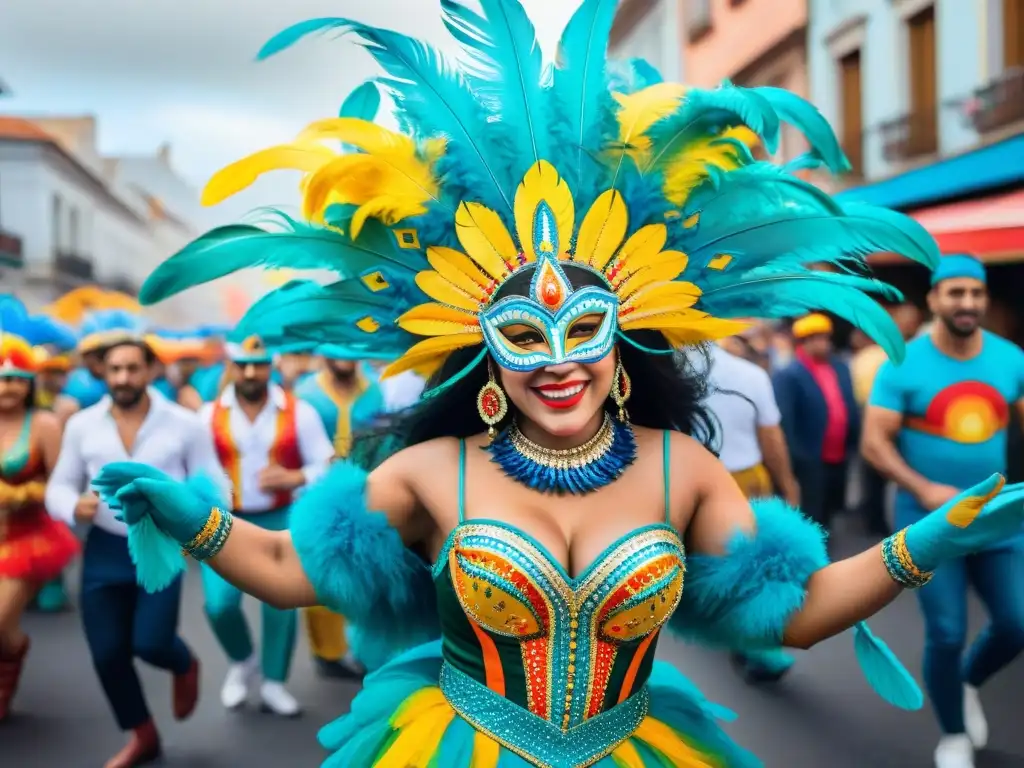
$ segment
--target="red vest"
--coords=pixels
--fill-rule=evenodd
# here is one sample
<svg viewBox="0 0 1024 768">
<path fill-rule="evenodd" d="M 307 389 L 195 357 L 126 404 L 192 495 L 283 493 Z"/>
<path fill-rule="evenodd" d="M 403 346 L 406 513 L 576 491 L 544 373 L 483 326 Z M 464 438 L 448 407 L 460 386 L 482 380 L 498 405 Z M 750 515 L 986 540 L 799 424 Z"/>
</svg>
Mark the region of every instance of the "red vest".
<svg viewBox="0 0 1024 768">
<path fill-rule="evenodd" d="M 237 511 L 241 509 L 241 458 L 230 429 L 230 409 L 223 406 L 219 397 L 214 403 L 212 418 L 212 432 L 218 458 L 232 483 L 232 508 Z M 286 469 L 293 470 L 302 469 L 303 463 L 298 441 L 296 407 L 296 399 L 290 392 L 284 391 L 285 404 L 278 412 L 275 438 L 268 456 L 268 464 L 276 464 Z M 291 504 L 293 495 L 289 490 L 274 494 L 274 510 Z"/>
</svg>

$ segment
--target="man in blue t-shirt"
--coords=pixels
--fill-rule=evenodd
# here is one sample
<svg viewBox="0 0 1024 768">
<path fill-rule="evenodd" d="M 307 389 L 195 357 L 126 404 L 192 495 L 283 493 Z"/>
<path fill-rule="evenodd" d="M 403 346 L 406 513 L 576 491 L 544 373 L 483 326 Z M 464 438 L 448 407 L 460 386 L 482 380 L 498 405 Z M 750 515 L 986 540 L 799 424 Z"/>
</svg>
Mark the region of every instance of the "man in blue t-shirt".
<svg viewBox="0 0 1024 768">
<path fill-rule="evenodd" d="M 935 320 L 931 331 L 908 344 L 906 358 L 899 367 L 884 362 L 874 382 L 865 418 L 862 449 L 866 459 L 899 486 L 896 501 L 896 528 L 906 528 L 962 491 L 994 474 L 1007 472 L 1007 430 L 1011 407 L 1024 414 L 1024 352 L 1016 345 L 980 328 L 988 300 L 984 266 L 969 256 L 945 256 L 933 274 L 928 303 Z M 1009 663 L 1024 649 L 1024 537 L 1018 535 L 994 548 L 938 568 L 931 582 L 917 591 L 926 626 L 924 680 L 943 733 L 935 754 L 936 768 L 974 768 L 974 750 L 986 746 L 988 728 L 978 697 L 978 687 Z M 963 657 L 967 628 L 967 587 L 971 584 L 989 611 L 991 623 Z"/>
</svg>

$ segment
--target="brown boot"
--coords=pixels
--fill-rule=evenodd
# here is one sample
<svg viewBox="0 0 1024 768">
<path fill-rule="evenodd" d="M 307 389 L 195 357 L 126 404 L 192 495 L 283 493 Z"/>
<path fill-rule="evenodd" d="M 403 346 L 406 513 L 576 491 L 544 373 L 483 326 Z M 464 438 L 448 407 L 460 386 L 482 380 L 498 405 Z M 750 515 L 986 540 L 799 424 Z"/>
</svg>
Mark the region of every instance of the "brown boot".
<svg viewBox="0 0 1024 768">
<path fill-rule="evenodd" d="M 173 683 L 173 712 L 175 719 L 181 721 L 187 719 L 194 711 L 198 701 L 199 693 L 200 666 L 197 659 L 193 657 L 189 670 L 183 674 L 174 676 Z"/>
<path fill-rule="evenodd" d="M 16 692 L 20 678 L 30 646 L 30 640 L 26 637 L 20 650 L 13 653 L 5 653 L 0 650 L 0 721 L 6 720 L 10 712 L 10 706 Z"/>
<path fill-rule="evenodd" d="M 133 730 L 125 747 L 105 764 L 105 768 L 133 768 L 147 764 L 159 758 L 161 754 L 161 747 L 158 733 L 152 720 L 150 720 Z"/>
</svg>

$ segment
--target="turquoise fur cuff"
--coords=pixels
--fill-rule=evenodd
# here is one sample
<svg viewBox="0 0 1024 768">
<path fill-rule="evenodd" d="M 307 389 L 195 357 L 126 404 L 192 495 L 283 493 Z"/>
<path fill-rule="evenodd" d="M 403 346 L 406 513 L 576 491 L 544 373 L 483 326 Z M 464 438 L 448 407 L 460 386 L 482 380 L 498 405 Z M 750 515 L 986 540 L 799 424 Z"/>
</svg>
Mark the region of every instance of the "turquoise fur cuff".
<svg viewBox="0 0 1024 768">
<path fill-rule="evenodd" d="M 778 648 L 789 620 L 803 605 L 809 576 L 829 563 L 825 545 L 826 534 L 818 525 L 780 499 L 771 498 L 751 502 L 757 525 L 754 535 L 737 533 L 720 557 L 694 553 L 688 555 L 685 587 L 681 603 L 669 626 L 674 632 L 703 644 L 737 650 Z"/>
<path fill-rule="evenodd" d="M 292 507 L 289 527 L 293 543 L 303 567 L 322 604 L 345 615 L 352 625 L 353 653 L 368 667 L 375 668 L 399 652 L 440 636 L 435 593 L 428 565 L 407 548 L 382 514 L 366 510 L 365 502 L 366 472 L 347 462 L 336 462 L 325 475 L 306 491 Z"/>
</svg>

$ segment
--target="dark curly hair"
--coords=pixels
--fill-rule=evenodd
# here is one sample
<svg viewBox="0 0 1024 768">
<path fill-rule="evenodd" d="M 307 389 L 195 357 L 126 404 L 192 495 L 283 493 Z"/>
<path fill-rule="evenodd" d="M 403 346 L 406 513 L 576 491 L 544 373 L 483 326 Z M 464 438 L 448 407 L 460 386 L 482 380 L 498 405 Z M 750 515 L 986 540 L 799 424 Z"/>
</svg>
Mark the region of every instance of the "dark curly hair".
<svg viewBox="0 0 1024 768">
<path fill-rule="evenodd" d="M 717 435 L 716 421 L 704 405 L 708 387 L 705 373 L 709 367 L 693 365 L 686 356 L 674 354 L 653 354 L 642 351 L 628 342 L 619 342 L 618 350 L 622 363 L 632 382 L 632 393 L 628 406 L 630 421 L 636 425 L 652 429 L 676 431 L 693 436 L 711 450 Z M 488 379 L 487 363 L 484 359 L 466 375 L 436 396 L 428 397 L 406 410 L 384 417 L 370 430 L 356 436 L 351 460 L 370 470 L 399 449 L 442 437 L 466 438 L 481 432 L 484 427 L 477 411 L 477 394 Z M 479 346 L 454 352 L 427 384 L 427 391 L 452 378 L 479 354 Z M 627 332 L 629 339 L 649 349 L 670 351 L 668 343 L 660 333 L 652 331 Z M 510 414 L 499 428 L 504 427 L 514 414 L 514 407 L 510 402 Z M 609 400 L 606 407 L 611 410 L 615 405 Z"/>
</svg>

